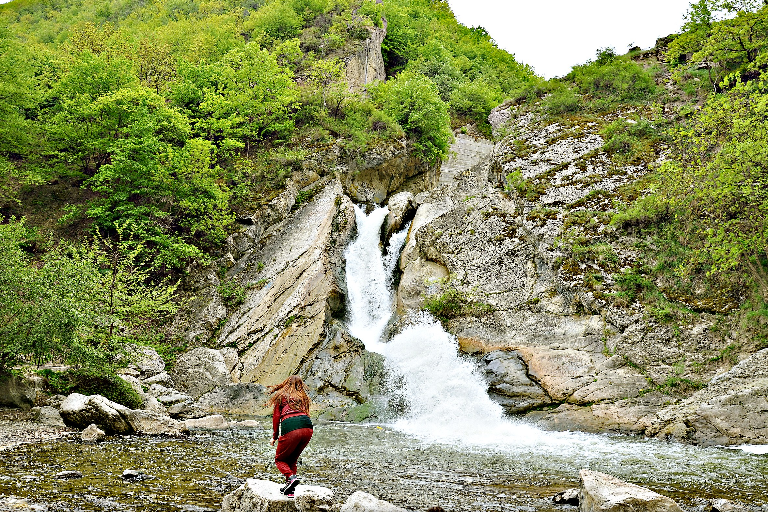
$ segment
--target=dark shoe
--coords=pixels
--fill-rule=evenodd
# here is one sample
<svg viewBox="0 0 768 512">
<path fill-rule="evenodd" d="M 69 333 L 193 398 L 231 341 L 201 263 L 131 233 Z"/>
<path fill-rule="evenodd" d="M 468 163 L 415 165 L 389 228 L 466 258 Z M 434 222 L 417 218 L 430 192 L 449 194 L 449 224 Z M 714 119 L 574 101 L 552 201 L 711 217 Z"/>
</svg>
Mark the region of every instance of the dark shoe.
<svg viewBox="0 0 768 512">
<path fill-rule="evenodd" d="M 297 475 L 292 475 L 287 479 L 287 483 L 281 488 L 281 492 L 287 496 L 291 497 L 294 495 L 294 491 L 296 487 L 300 482 L 300 480 Z"/>
</svg>

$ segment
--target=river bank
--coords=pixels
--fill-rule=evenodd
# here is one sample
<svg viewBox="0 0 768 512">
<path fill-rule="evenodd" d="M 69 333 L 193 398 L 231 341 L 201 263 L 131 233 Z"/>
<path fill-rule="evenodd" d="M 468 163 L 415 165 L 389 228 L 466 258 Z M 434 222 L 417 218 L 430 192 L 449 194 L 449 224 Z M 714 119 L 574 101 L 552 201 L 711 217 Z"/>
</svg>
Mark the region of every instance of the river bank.
<svg viewBox="0 0 768 512">
<path fill-rule="evenodd" d="M 64 438 L 78 431 L 67 427 L 44 426 L 33 420 L 33 412 L 16 409 L 10 409 L 0 408 L 0 452 L 12 449 L 21 445 L 49 441 Z"/>
</svg>

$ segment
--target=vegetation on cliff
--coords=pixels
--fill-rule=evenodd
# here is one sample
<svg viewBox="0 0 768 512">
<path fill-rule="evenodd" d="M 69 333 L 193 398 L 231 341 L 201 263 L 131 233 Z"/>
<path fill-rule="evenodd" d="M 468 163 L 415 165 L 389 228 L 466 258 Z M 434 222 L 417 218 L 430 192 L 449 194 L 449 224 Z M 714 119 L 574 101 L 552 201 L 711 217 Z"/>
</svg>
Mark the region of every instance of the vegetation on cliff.
<svg viewBox="0 0 768 512">
<path fill-rule="evenodd" d="M 125 362 L 124 343 L 168 343 L 163 327 L 178 306 L 177 283 L 191 263 L 209 264 L 236 225 L 237 213 L 253 211 L 273 198 L 309 152 L 336 144 L 352 155 L 383 142 L 406 138 L 414 155 L 434 164 L 446 155 L 452 138 L 451 125 L 471 120 L 487 126 L 488 111 L 512 90 L 535 78 L 529 69 L 495 46 L 485 30 L 458 25 L 446 2 L 423 0 L 275 0 L 183 0 L 168 2 L 53 0 L 16 0 L 0 7 L 0 251 L 0 372 L 22 363 L 58 362 L 108 371 Z M 388 32 L 383 49 L 389 80 L 352 92 L 345 82 L 344 60 L 385 23 Z"/>
<path fill-rule="evenodd" d="M 564 78 L 531 85 L 524 95 L 511 99 L 521 104 L 520 112 L 536 112 L 543 123 L 559 122 L 572 136 L 589 122 L 597 125 L 605 142 L 602 148 L 611 158 L 617 173 L 638 173 L 632 180 L 615 190 L 594 190 L 579 202 L 568 205 L 559 247 L 568 254 L 559 262 L 564 272 L 583 274 L 583 284 L 599 298 L 624 306 L 641 303 L 651 318 L 663 323 L 688 322 L 701 313 L 715 315 L 715 329 L 737 341 L 739 349 L 749 352 L 768 345 L 768 214 L 765 189 L 768 164 L 765 112 L 768 87 L 768 7 L 761 1 L 734 2 L 702 0 L 692 4 L 682 33 L 660 39 L 654 49 L 645 52 L 636 47 L 623 56 L 609 48 L 599 50 L 594 60 L 577 66 Z M 552 185 L 545 174 L 527 180 L 517 171 L 506 176 L 506 190 L 530 201 L 537 201 Z M 735 345 L 727 353 L 733 357 Z"/>
</svg>

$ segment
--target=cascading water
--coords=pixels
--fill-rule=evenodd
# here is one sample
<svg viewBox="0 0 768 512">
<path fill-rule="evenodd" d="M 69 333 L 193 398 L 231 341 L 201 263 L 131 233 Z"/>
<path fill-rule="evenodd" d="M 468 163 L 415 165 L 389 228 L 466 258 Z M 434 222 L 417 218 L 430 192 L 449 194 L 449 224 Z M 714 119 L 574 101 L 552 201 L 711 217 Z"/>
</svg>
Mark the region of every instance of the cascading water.
<svg viewBox="0 0 768 512">
<path fill-rule="evenodd" d="M 376 209 L 367 217 L 359 207 L 356 211 L 359 235 L 346 252 L 351 315 L 349 327 L 351 333 L 364 341 L 368 350 L 383 354 L 390 368 L 400 376 L 398 393 L 408 405 L 408 412 L 390 425 L 394 428 L 428 443 L 435 443 L 514 454 L 516 458 L 545 456 L 556 458 L 562 467 L 580 467 L 609 464 L 620 474 L 622 468 L 633 467 L 634 475 L 680 471 L 684 460 L 700 460 L 702 449 L 650 440 L 629 440 L 623 437 L 567 432 L 542 431 L 525 422 L 506 417 L 501 407 L 488 397 L 485 384 L 474 363 L 458 355 L 457 340 L 443 329 L 441 324 L 425 313 L 418 314 L 407 327 L 387 342 L 380 338 L 393 310 L 392 273 L 405 237 L 405 231 L 394 237 L 384 257 L 380 247 L 380 229 L 387 212 L 385 208 Z M 716 450 L 705 456 L 710 460 L 720 454 L 731 450 Z"/>
</svg>

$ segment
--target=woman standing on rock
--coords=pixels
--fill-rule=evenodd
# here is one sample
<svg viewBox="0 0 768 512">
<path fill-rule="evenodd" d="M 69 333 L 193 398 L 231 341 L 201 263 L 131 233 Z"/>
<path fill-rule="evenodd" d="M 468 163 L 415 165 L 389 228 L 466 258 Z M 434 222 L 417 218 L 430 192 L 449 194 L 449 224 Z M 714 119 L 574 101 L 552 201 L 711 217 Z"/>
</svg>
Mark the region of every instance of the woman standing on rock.
<svg viewBox="0 0 768 512">
<path fill-rule="evenodd" d="M 309 410 L 311 402 L 305 385 L 299 376 L 292 375 L 280 384 L 268 387 L 271 394 L 266 406 L 273 406 L 273 433 L 271 445 L 278 441 L 276 450 L 275 461 L 277 468 L 286 478 L 286 484 L 280 489 L 286 496 L 293 496 L 295 488 L 300 481 L 297 475 L 297 462 L 300 455 L 311 439 L 313 432 L 313 426 L 309 416 Z"/>
</svg>

